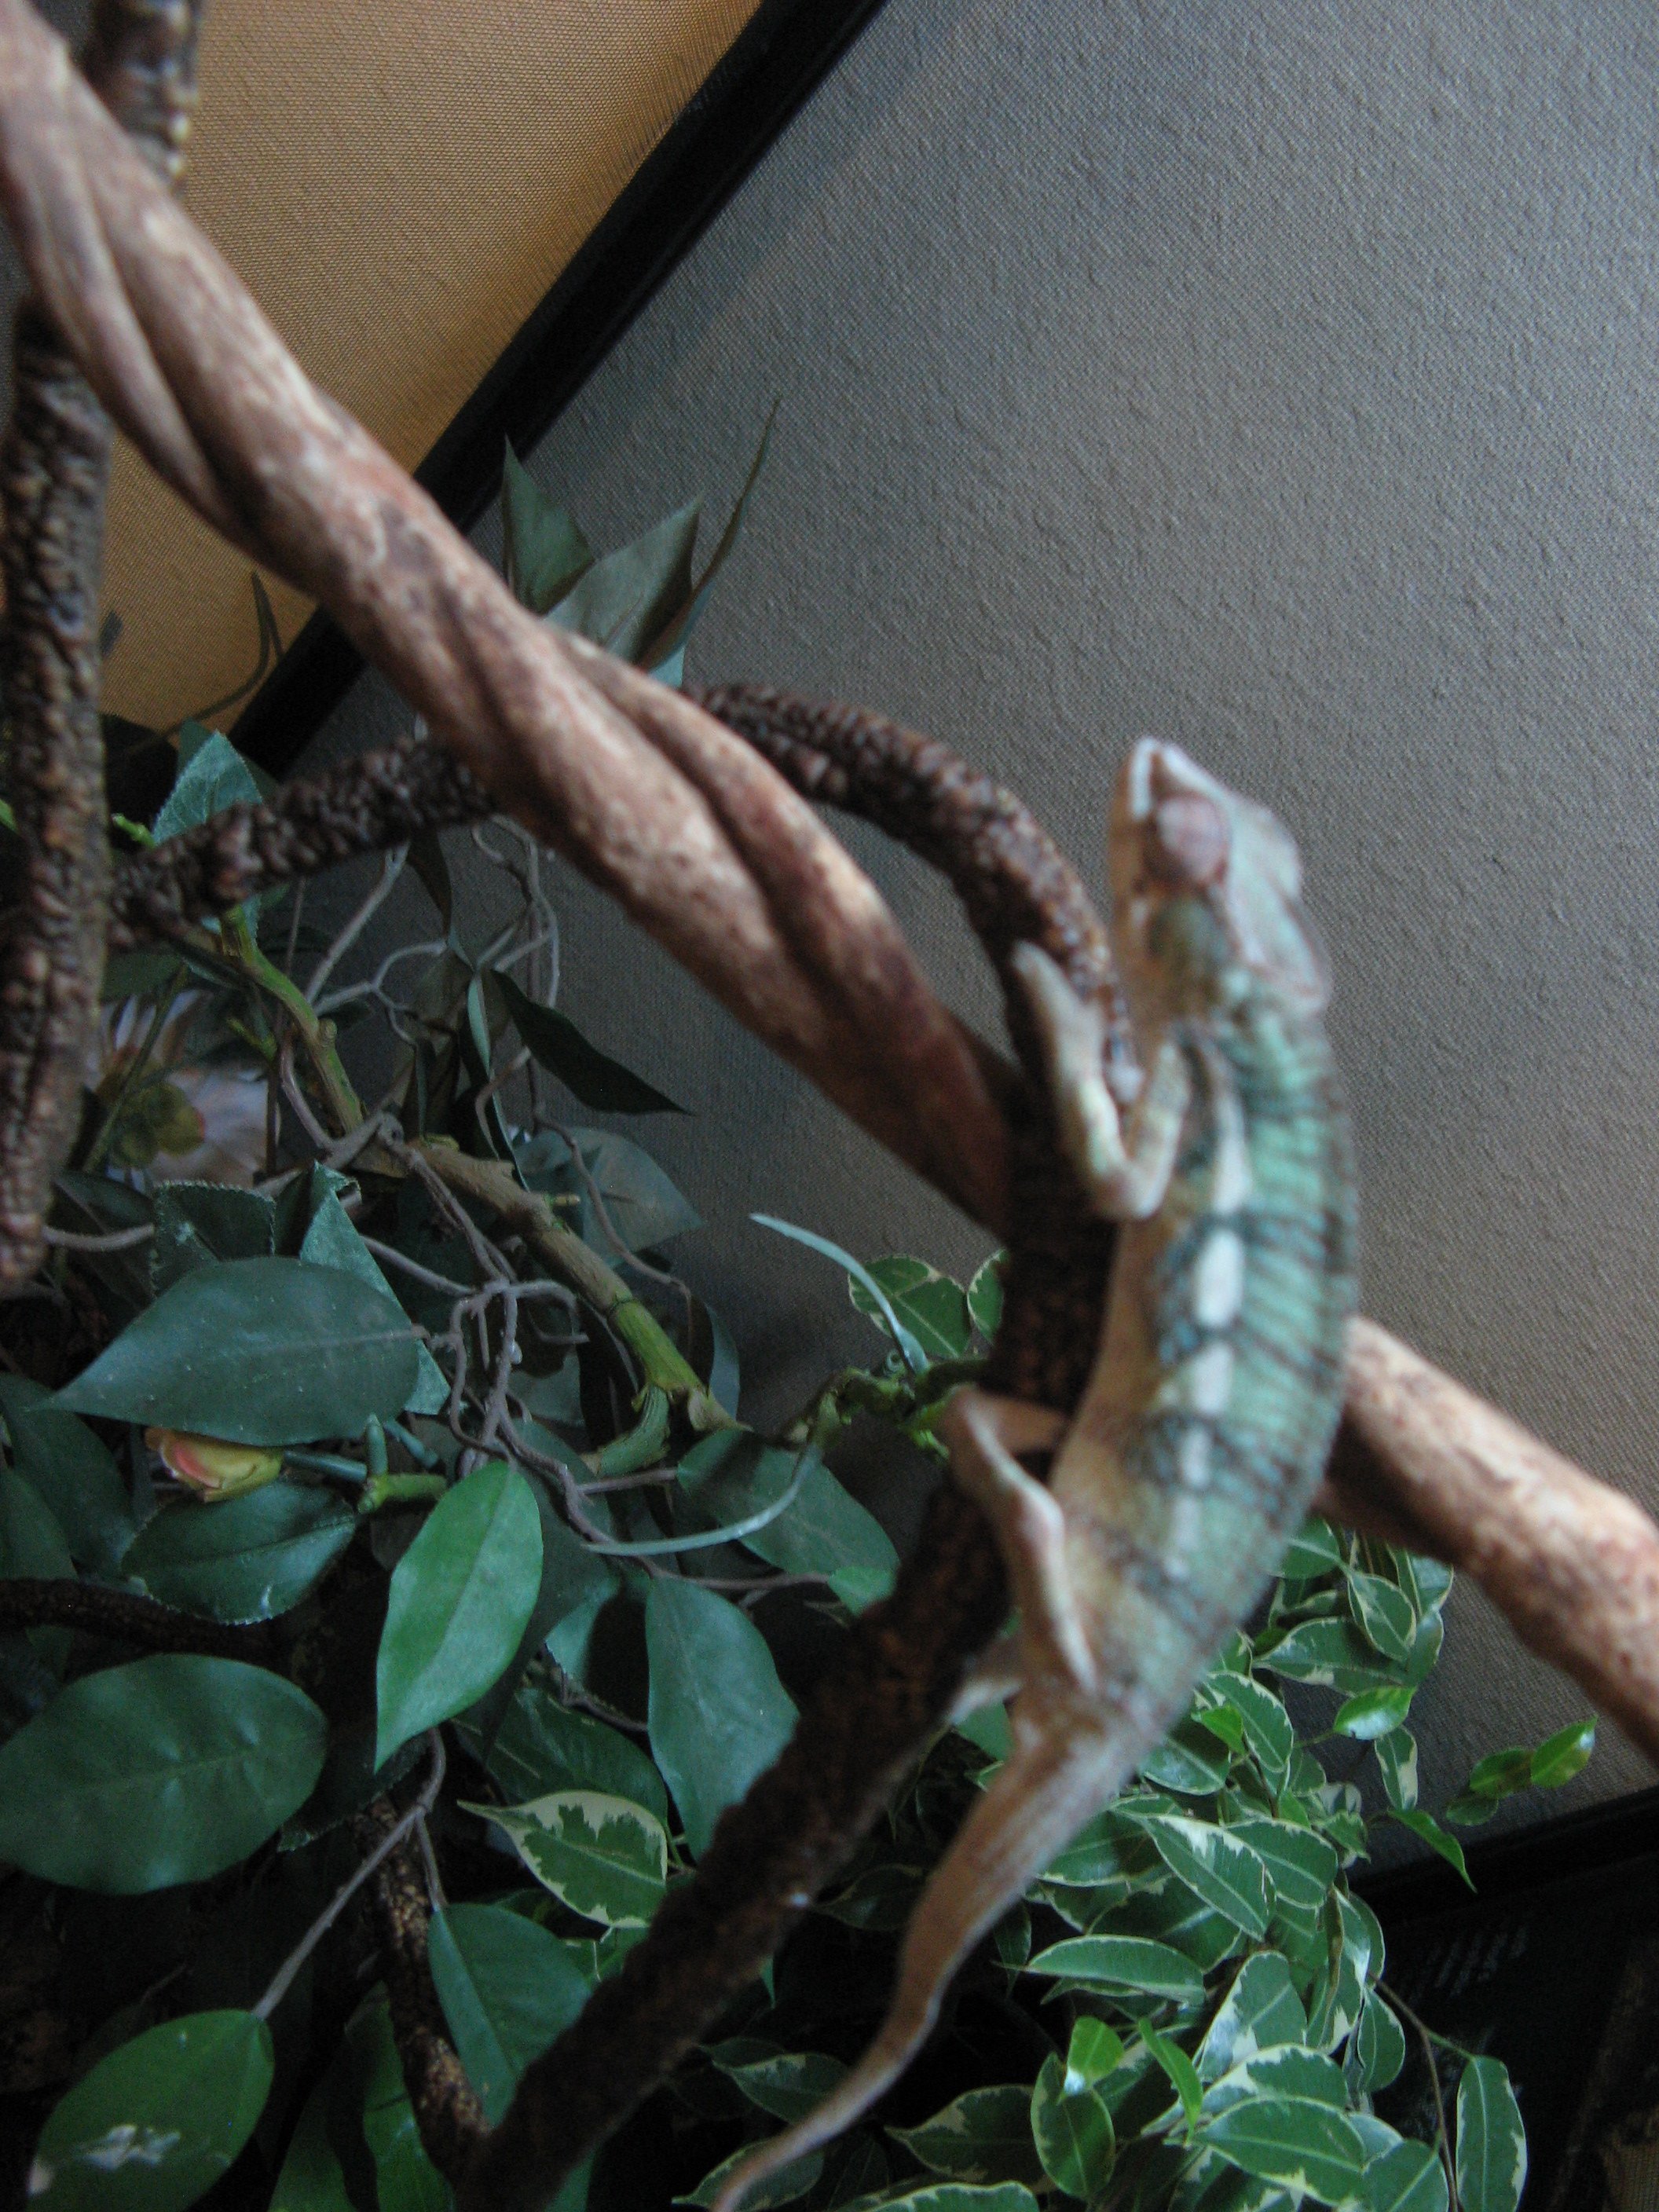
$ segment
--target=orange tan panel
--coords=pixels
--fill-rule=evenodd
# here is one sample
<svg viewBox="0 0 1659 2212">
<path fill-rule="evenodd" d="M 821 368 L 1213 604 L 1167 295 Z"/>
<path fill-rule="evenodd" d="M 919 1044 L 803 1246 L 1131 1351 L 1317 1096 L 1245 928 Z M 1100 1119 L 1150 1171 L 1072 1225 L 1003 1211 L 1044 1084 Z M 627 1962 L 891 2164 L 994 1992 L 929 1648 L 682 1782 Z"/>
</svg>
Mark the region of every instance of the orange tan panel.
<svg viewBox="0 0 1659 2212">
<path fill-rule="evenodd" d="M 247 283 L 310 374 L 408 466 L 419 461 L 747 23 L 758 0 L 214 0 L 204 34 L 201 102 L 185 198 L 191 211 Z M 220 544 L 123 447 L 112 485 L 105 599 L 125 625 L 106 675 L 106 706 L 137 720 L 164 726 L 233 688 L 253 665 L 257 630 L 246 561 Z M 292 639 L 309 603 L 274 584 L 271 593 L 285 639 Z"/>
</svg>

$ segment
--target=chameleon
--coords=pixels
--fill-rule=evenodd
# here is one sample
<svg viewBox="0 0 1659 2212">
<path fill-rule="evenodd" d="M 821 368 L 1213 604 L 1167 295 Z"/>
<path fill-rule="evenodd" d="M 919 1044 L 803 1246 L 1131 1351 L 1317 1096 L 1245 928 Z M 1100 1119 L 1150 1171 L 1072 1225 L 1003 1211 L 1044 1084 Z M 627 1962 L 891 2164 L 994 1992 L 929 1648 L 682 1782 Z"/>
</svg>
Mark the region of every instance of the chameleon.
<svg viewBox="0 0 1659 2212">
<path fill-rule="evenodd" d="M 897 2079 L 928 2035 L 957 1966 L 1085 1822 L 1118 1792 L 1182 1711 L 1213 1654 L 1261 1596 L 1317 1486 L 1340 1413 L 1346 1329 L 1355 1308 L 1357 1205 L 1348 1121 L 1322 1018 L 1329 992 L 1326 962 L 1302 908 L 1300 856 L 1274 816 L 1220 784 L 1171 743 L 1140 738 L 1119 776 L 1107 843 L 1114 941 L 1140 1065 L 1129 1078 L 1108 1068 L 1105 1012 L 1080 997 L 1040 946 L 1022 943 L 1009 955 L 1039 1036 L 1064 1150 L 1097 1212 L 1121 1225 L 1110 1295 L 1091 1377 L 1073 1415 L 964 1387 L 940 1419 L 954 1479 L 986 1512 L 1003 1553 L 1019 1621 L 963 1685 L 957 1715 L 1011 1692 L 1012 1751 L 936 1870 L 907 1929 L 890 2009 L 871 2046 L 828 2099 L 733 2171 L 714 2210 L 732 2212 L 759 2183 L 842 2132 Z M 1052 1454 L 1046 1486 L 1020 1462 Z"/>
</svg>

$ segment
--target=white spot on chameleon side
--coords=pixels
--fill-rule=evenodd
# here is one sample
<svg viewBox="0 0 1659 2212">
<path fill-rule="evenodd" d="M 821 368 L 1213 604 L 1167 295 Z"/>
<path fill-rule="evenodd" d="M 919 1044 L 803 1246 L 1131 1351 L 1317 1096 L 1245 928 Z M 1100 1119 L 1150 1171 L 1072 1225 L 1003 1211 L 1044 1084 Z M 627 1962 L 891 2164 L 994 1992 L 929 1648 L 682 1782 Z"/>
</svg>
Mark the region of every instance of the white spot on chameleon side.
<svg viewBox="0 0 1659 2212">
<path fill-rule="evenodd" d="M 1230 1400 L 1235 1364 L 1232 1347 L 1224 1341 L 1210 1342 L 1177 1370 L 1176 1379 L 1182 1402 L 1189 1411 L 1204 1418 L 1218 1419 L 1226 1412 Z"/>
<path fill-rule="evenodd" d="M 1181 1485 L 1187 1490 L 1197 1492 L 1207 1487 L 1211 1479 L 1211 1431 L 1206 1428 L 1194 1425 L 1182 1434 L 1178 1453 L 1178 1474 Z"/>
<path fill-rule="evenodd" d="M 1237 1231 L 1226 1226 L 1212 1229 L 1200 1249 L 1193 1273 L 1193 1318 L 1206 1329 L 1224 1329 L 1236 1321 L 1242 1307 L 1244 1285 L 1244 1249 Z"/>
</svg>

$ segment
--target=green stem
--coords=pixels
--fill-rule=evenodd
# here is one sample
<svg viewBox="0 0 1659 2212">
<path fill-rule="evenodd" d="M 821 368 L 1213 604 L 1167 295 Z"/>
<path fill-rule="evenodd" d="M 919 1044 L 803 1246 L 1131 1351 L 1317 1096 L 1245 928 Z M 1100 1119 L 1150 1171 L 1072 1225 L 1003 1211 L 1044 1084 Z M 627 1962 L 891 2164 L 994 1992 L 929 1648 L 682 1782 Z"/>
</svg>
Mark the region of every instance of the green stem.
<svg viewBox="0 0 1659 2212">
<path fill-rule="evenodd" d="M 670 1407 L 668 1396 L 662 1389 L 649 1385 L 645 1392 L 640 1418 L 634 1428 L 611 1441 L 592 1455 L 592 1462 L 595 1474 L 602 1478 L 631 1474 L 659 1462 L 668 1438 Z"/>
<path fill-rule="evenodd" d="M 366 1481 L 357 1510 L 362 1516 L 374 1513 L 388 1504 L 413 1501 L 434 1501 L 445 1494 L 449 1486 L 441 1475 L 391 1474 L 371 1477 Z"/>
<path fill-rule="evenodd" d="M 98 1130 L 83 1164 L 83 1172 L 94 1175 L 100 1170 L 113 1143 L 122 1114 L 136 1085 L 148 1065 L 178 994 L 176 984 L 165 1000 L 158 1003 L 156 1013 L 121 1081 L 101 1127 Z"/>
</svg>

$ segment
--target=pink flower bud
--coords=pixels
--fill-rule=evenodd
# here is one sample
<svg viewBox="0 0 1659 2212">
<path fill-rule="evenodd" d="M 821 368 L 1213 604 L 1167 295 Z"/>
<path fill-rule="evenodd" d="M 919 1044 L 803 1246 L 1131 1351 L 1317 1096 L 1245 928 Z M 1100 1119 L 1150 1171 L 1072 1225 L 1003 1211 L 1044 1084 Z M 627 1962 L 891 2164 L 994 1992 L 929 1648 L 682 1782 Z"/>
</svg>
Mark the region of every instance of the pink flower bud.
<svg viewBox="0 0 1659 2212">
<path fill-rule="evenodd" d="M 284 1455 L 280 1449 L 241 1444 L 201 1435 L 151 1428 L 145 1431 L 145 1442 L 159 1454 L 173 1475 L 198 1494 L 203 1504 L 220 1501 L 264 1486 L 281 1472 Z"/>
</svg>

